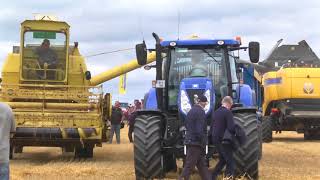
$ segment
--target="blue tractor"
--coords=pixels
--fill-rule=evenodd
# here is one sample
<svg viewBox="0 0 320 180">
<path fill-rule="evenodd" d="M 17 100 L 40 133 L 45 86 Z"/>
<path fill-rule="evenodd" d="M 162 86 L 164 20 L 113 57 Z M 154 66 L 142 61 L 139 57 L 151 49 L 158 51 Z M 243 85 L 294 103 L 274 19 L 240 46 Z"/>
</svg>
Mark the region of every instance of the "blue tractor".
<svg viewBox="0 0 320 180">
<path fill-rule="evenodd" d="M 211 121 L 211 115 L 215 109 L 220 106 L 220 102 L 223 97 L 228 95 L 233 97 L 235 104 L 232 110 L 234 114 L 235 122 L 243 127 L 247 135 L 248 139 L 247 143 L 237 150 L 234 155 L 237 166 L 237 173 L 240 175 L 248 174 L 252 179 L 258 179 L 258 161 L 261 150 L 261 144 L 259 136 L 259 129 L 257 117 L 257 111 L 254 91 L 247 85 L 239 83 L 236 58 L 237 59 L 238 51 L 249 49 L 250 60 L 254 63 L 258 62 L 259 56 L 259 42 L 250 42 L 248 47 L 241 47 L 240 40 L 226 39 L 197 39 L 166 41 L 160 41 L 158 34 L 152 33 L 156 41 L 155 49 L 148 49 L 156 52 L 156 64 L 147 68 L 153 67 L 156 68 L 156 80 L 153 88 L 149 91 L 145 97 L 145 109 L 138 112 L 134 128 L 134 158 L 136 178 L 141 179 L 164 178 L 167 172 L 177 170 L 176 159 L 185 159 L 185 147 L 183 143 L 186 130 L 184 126 L 185 119 L 188 112 L 197 101 L 197 97 L 201 94 L 205 95 L 209 101 L 205 109 L 208 125 L 208 132 Z M 139 65 L 146 65 L 147 61 L 147 50 L 145 42 L 136 45 L 136 54 Z M 207 151 L 207 157 L 211 158 L 216 151 L 214 146 L 208 140 Z"/>
</svg>

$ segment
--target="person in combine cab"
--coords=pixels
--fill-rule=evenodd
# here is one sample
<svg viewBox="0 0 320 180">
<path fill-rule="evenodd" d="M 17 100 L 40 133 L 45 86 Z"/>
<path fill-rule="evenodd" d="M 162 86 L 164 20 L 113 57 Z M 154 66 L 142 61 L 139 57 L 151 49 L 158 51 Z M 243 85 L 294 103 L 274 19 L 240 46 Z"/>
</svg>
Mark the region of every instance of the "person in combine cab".
<svg viewBox="0 0 320 180">
<path fill-rule="evenodd" d="M 50 47 L 50 42 L 48 39 L 44 39 L 40 47 L 36 48 L 35 52 L 38 56 L 38 61 L 41 68 L 42 69 L 43 69 L 46 67 L 44 66 L 46 63 L 47 67 L 45 68 L 50 69 L 56 69 L 57 67 L 57 56 L 56 52 L 52 49 Z M 49 80 L 50 79 L 54 78 L 53 75 L 54 73 L 51 71 L 49 71 L 48 75 L 47 75 Z M 37 72 L 39 77 L 42 79 L 44 78 L 44 72 L 38 71 L 40 72 Z"/>
<path fill-rule="evenodd" d="M 57 55 L 55 51 L 50 48 L 50 41 L 48 39 L 44 39 L 40 47 L 37 48 L 35 52 L 39 57 L 39 63 L 43 68 L 44 63 L 48 63 L 46 64 L 50 67 L 54 66 L 55 67 L 57 63 Z"/>
<path fill-rule="evenodd" d="M 11 109 L 7 104 L 1 103 L 0 104 L 0 179 L 3 180 L 9 180 L 9 166 L 10 146 L 10 136 L 12 136 L 15 131 L 15 122 L 13 114 Z"/>
<path fill-rule="evenodd" d="M 202 180 L 206 180 L 210 179 L 210 175 L 206 164 L 205 151 L 205 147 L 207 143 L 207 129 L 206 118 L 204 108 L 207 103 L 207 99 L 203 94 L 198 97 L 198 103 L 194 105 L 188 113 L 185 122 L 186 131 L 186 135 L 184 144 L 186 145 L 186 157 L 184 167 L 181 176 L 178 178 L 181 179 L 189 180 L 191 172 L 196 165 Z"/>
<path fill-rule="evenodd" d="M 120 102 L 118 101 L 116 101 L 114 107 L 112 107 L 111 120 L 111 131 L 109 143 L 112 144 L 113 136 L 115 134 L 116 134 L 116 138 L 117 144 L 120 144 L 120 133 L 121 123 L 123 120 L 123 116 L 122 109 L 120 107 Z"/>
<path fill-rule="evenodd" d="M 219 160 L 213 171 L 212 178 L 214 180 L 217 178 L 217 177 L 221 172 L 225 165 L 226 165 L 226 170 L 225 175 L 228 177 L 233 177 L 234 175 L 235 167 L 235 163 L 233 157 L 233 153 L 234 149 L 231 142 L 226 144 L 223 140 L 226 131 L 229 131 L 230 134 L 235 134 L 235 125 L 232 112 L 230 110 L 233 104 L 233 99 L 229 96 L 227 96 L 223 98 L 221 103 L 221 107 L 216 110 L 212 115 L 211 134 L 212 139 L 211 139 L 213 143 L 217 148 L 219 156 Z"/>
</svg>

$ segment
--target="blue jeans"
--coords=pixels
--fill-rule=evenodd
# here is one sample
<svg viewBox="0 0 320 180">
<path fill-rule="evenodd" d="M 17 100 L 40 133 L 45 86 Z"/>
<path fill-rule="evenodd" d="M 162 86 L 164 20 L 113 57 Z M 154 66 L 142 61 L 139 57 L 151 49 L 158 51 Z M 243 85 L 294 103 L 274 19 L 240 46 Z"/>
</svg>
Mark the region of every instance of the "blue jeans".
<svg viewBox="0 0 320 180">
<path fill-rule="evenodd" d="M 219 154 L 219 160 L 213 171 L 212 178 L 214 180 L 215 180 L 217 176 L 221 173 L 221 172 L 225 165 L 226 167 L 225 176 L 227 177 L 234 176 L 235 170 L 235 162 L 233 156 L 233 149 L 231 145 L 220 144 L 216 144 L 217 149 Z"/>
<path fill-rule="evenodd" d="M 116 134 L 116 138 L 117 144 L 120 144 L 120 126 L 121 128 L 120 124 L 116 124 L 118 125 L 111 125 L 111 131 L 109 143 L 111 144 L 112 142 L 114 133 Z"/>
<path fill-rule="evenodd" d="M 3 180 L 9 180 L 9 163 L 0 163 L 0 179 Z"/>
</svg>

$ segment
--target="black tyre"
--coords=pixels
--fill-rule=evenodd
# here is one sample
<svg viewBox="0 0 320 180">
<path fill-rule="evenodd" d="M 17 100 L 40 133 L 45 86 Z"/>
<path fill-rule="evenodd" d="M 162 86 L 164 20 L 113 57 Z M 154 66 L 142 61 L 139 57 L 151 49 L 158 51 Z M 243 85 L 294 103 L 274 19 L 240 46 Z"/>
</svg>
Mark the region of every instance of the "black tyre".
<svg viewBox="0 0 320 180">
<path fill-rule="evenodd" d="M 262 147 L 263 142 L 262 137 L 262 125 L 261 121 L 258 121 L 258 128 L 259 132 L 258 130 L 259 134 L 259 160 L 263 159 L 262 158 L 262 156 L 263 152 L 262 154 L 263 145 Z"/>
<path fill-rule="evenodd" d="M 86 145 L 83 147 L 76 147 L 75 150 L 75 158 L 93 158 L 93 148 L 95 148 L 91 145 Z"/>
<path fill-rule="evenodd" d="M 244 130 L 247 136 L 247 142 L 237 150 L 234 154 L 235 159 L 236 163 L 236 169 L 237 175 L 248 175 L 253 179 L 258 179 L 258 163 L 260 147 L 259 139 L 259 135 L 258 122 L 257 117 L 255 113 L 235 113 L 234 116 L 235 123 L 241 126 Z"/>
<path fill-rule="evenodd" d="M 161 148 L 161 117 L 153 115 L 140 115 L 135 119 L 134 130 L 134 160 L 136 179 L 144 179 L 163 178 L 163 170 Z"/>
<path fill-rule="evenodd" d="M 312 138 L 312 134 L 311 136 L 310 132 L 306 131 L 304 133 L 304 140 L 311 140 Z"/>
<path fill-rule="evenodd" d="M 306 130 L 304 133 L 304 140 L 320 140 L 320 132 L 318 132 L 315 130 Z"/>
<path fill-rule="evenodd" d="M 272 118 L 268 116 L 266 117 L 264 117 L 262 121 L 262 138 L 263 142 L 267 142 L 266 143 L 272 142 L 272 137 L 273 139 L 272 135 L 273 125 Z"/>
</svg>

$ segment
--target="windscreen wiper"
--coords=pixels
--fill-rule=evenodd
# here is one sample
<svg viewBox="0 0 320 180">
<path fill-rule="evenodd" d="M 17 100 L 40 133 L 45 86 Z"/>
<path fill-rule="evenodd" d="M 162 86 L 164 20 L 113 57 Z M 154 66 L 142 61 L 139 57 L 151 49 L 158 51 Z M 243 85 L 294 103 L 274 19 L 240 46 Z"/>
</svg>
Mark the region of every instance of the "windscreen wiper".
<svg viewBox="0 0 320 180">
<path fill-rule="evenodd" d="M 212 56 L 209 52 L 204 49 L 201 50 L 211 57 L 214 61 L 220 65 L 221 65 L 220 62 L 215 59 L 216 58 Z"/>
</svg>

